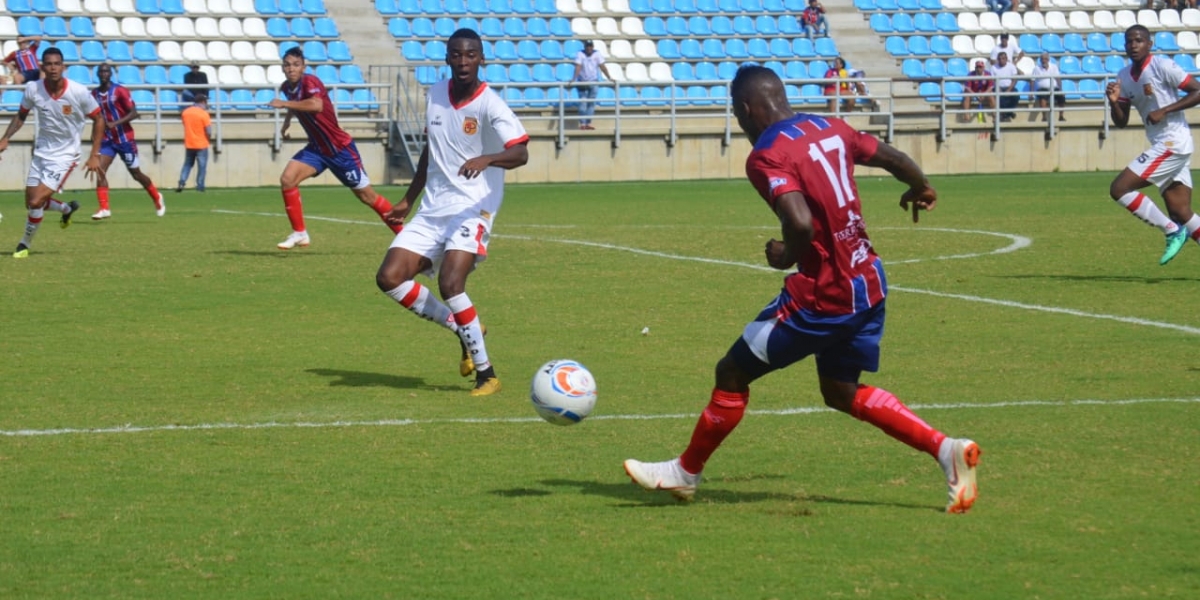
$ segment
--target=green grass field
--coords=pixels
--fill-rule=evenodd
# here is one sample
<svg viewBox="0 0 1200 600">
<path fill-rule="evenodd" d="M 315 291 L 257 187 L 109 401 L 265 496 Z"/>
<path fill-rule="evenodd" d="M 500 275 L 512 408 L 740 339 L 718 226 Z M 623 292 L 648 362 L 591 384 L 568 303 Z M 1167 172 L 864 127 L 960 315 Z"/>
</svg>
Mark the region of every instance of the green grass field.
<svg viewBox="0 0 1200 600">
<path fill-rule="evenodd" d="M 304 188 L 312 247 L 285 253 L 273 247 L 289 232 L 277 189 L 168 193 L 168 216 L 158 219 L 141 191 L 114 192 L 112 221 L 92 224 L 93 194 L 82 192 L 83 218 L 64 232 L 49 215 L 27 260 L 10 259 L 24 222 L 19 193 L 0 196 L 0 598 L 947 598 L 1200 598 L 1200 449 L 1199 247 L 1191 243 L 1169 267 L 1157 266 L 1163 238 L 1106 198 L 1110 173 L 935 177 L 942 204 L 914 226 L 896 204 L 902 187 L 891 180 L 860 178 L 867 222 L 893 285 L 881 372 L 864 380 L 893 391 L 934 426 L 981 443 L 980 500 L 968 516 L 943 515 L 945 484 L 937 464 L 857 420 L 823 410 L 810 360 L 754 386 L 750 413 L 709 464 L 696 502 L 684 505 L 633 486 L 621 470 L 622 459 L 666 460 L 682 450 L 711 389 L 713 364 L 781 285 L 782 274 L 765 268 L 761 245 L 779 232 L 769 211 L 744 181 L 510 186 L 488 259 L 470 280 L 469 292 L 489 330 L 488 347 L 506 388 L 497 396 L 476 400 L 457 373 L 458 343 L 452 335 L 409 314 L 376 290 L 373 277 L 391 234 L 343 189 Z M 528 382 L 537 366 L 561 356 L 578 359 L 594 371 L 601 389 L 596 413 L 581 425 L 560 429 L 538 420 L 527 401 Z"/>
</svg>

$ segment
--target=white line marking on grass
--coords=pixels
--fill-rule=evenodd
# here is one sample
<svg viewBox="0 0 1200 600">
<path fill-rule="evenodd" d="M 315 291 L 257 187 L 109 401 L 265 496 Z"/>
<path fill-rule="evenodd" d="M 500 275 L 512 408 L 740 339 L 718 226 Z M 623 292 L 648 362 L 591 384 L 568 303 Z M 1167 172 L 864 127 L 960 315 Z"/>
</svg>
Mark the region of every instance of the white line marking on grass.
<svg viewBox="0 0 1200 600">
<path fill-rule="evenodd" d="M 36 437 L 70 435 L 235 430 L 346 428 L 353 427 L 395 427 L 419 425 L 464 424 L 499 424 L 542 423 L 540 417 L 499 417 L 495 418 L 391 419 L 371 421 L 289 422 L 235 423 L 220 423 L 185 425 L 140 426 L 129 425 L 103 428 L 67 428 L 43 429 L 0 430 L 0 437 Z M 1185 404 L 1200 403 L 1200 398 L 1159 398 L 1153 399 L 1038 401 L 1005 401 L 988 403 L 910 404 L 910 408 L 919 411 L 936 410 L 992 409 L 1015 408 L 1090 406 L 1118 406 L 1148 404 Z M 679 413 L 651 415 L 598 415 L 588 418 L 592 421 L 609 420 L 664 420 L 695 419 L 698 413 Z M 747 410 L 748 414 L 764 416 L 783 416 L 834 413 L 832 409 L 824 407 L 798 407 L 772 410 Z"/>
<path fill-rule="evenodd" d="M 1177 331 L 1193 335 L 1200 335 L 1200 328 L 1139 318 L 1088 312 L 1079 310 L 996 299 L 970 295 L 941 292 L 891 285 L 891 290 L 987 304 L 1018 309 L 1110 321 Z M 603 243 L 556 238 L 543 238 L 527 236 L 506 235 L 497 237 L 530 241 L 550 242 L 620 251 L 659 258 L 739 267 L 782 274 L 782 272 L 765 265 L 681 255 Z M 905 261 L 885 261 L 886 264 L 913 262 L 917 260 L 941 260 L 955 258 L 967 258 L 989 254 L 1009 253 L 1029 246 L 1032 242 L 1026 237 L 994 232 L 937 228 L 926 228 L 933 231 L 993 235 L 1010 239 L 1011 243 L 1006 247 L 986 253 L 957 255 Z M 281 214 L 215 210 L 213 211 L 229 214 L 273 216 L 285 216 Z M 378 225 L 378 223 L 318 217 L 305 217 L 345 223 Z"/>
</svg>

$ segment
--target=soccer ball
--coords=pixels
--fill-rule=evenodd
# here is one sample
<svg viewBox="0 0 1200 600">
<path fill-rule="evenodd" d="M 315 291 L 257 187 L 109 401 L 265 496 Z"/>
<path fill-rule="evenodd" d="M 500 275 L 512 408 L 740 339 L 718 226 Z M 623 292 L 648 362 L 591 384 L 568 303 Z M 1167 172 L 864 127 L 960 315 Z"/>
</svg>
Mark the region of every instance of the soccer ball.
<svg viewBox="0 0 1200 600">
<path fill-rule="evenodd" d="M 544 419 L 552 424 L 565 426 L 577 423 L 589 415 L 594 408 L 597 396 L 596 384 L 593 376 L 584 366 L 573 360 L 559 359 L 550 361 L 537 370 L 533 378 L 531 388 L 531 401 L 536 412 Z"/>
</svg>

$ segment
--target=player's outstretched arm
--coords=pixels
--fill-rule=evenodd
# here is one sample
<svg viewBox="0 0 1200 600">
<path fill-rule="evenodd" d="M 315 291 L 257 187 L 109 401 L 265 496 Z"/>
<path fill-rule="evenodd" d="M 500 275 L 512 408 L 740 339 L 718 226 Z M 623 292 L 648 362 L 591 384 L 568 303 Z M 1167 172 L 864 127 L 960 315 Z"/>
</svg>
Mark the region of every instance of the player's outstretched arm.
<svg viewBox="0 0 1200 600">
<path fill-rule="evenodd" d="M 88 159 L 85 163 L 85 171 L 89 179 L 92 174 L 101 172 L 100 165 L 100 148 L 105 135 L 106 127 L 106 123 L 101 111 L 98 109 L 89 117 L 93 122 L 91 148 Z"/>
<path fill-rule="evenodd" d="M 902 196 L 900 202 L 902 209 L 908 210 L 911 204 L 912 214 L 914 223 L 919 221 L 919 210 L 931 211 L 935 208 L 937 200 L 936 190 L 932 188 L 919 165 L 908 155 L 888 145 L 881 143 L 873 157 L 864 164 L 868 166 L 881 168 L 889 172 L 894 177 L 910 187 Z"/>
</svg>

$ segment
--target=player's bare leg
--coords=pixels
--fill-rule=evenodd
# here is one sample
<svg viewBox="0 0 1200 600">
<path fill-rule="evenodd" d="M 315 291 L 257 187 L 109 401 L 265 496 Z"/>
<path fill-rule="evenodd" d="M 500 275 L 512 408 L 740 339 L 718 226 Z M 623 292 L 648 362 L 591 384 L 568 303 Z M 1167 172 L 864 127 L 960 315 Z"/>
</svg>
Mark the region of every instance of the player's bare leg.
<svg viewBox="0 0 1200 600">
<path fill-rule="evenodd" d="M 456 332 L 458 328 L 449 308 L 435 297 L 431 290 L 413 279 L 420 273 L 431 267 L 431 261 L 427 258 L 403 248 L 390 248 L 377 272 L 376 279 L 377 287 L 384 293 L 402 306 L 418 316 Z"/>
<path fill-rule="evenodd" d="M 365 205 L 371 208 L 380 218 L 394 233 L 398 233 L 403 229 L 403 225 L 394 224 L 387 222 L 387 216 L 393 207 L 392 203 L 374 190 L 373 186 L 369 185 L 363 188 L 352 190 L 356 197 Z"/>
<path fill-rule="evenodd" d="M 1110 196 L 1135 216 L 1147 223 L 1160 229 L 1165 235 L 1165 249 L 1159 263 L 1164 265 L 1176 256 L 1188 239 L 1186 228 L 1182 227 L 1161 211 L 1151 199 L 1139 191 L 1151 184 L 1126 167 L 1113 181 L 1110 186 Z M 1190 205 L 1190 189 L 1188 195 Z"/>
<path fill-rule="evenodd" d="M 165 213 L 165 202 L 163 196 L 157 189 L 150 177 L 142 172 L 139 167 L 128 168 L 128 170 L 132 178 L 140 184 L 150 197 L 154 204 L 156 212 L 156 216 L 162 217 Z"/>
</svg>

